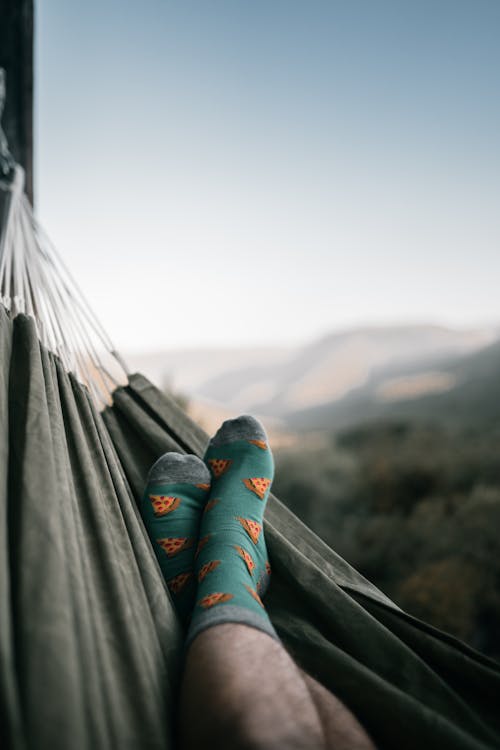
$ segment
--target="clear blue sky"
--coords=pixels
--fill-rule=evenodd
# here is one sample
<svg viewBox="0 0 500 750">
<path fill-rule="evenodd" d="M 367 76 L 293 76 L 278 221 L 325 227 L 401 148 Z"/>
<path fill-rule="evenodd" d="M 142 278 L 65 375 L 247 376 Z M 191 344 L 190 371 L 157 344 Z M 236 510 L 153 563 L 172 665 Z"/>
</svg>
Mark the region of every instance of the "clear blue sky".
<svg viewBox="0 0 500 750">
<path fill-rule="evenodd" d="M 499 322 L 500 230 L 500 7 L 498 0 L 358 0 L 346 1 L 242 0 L 147 0 L 143 2 L 38 0 L 36 50 L 36 197 L 38 214 L 112 337 L 124 351 L 182 346 L 298 342 L 340 328 L 361 323 L 433 321 L 459 326 Z"/>
</svg>

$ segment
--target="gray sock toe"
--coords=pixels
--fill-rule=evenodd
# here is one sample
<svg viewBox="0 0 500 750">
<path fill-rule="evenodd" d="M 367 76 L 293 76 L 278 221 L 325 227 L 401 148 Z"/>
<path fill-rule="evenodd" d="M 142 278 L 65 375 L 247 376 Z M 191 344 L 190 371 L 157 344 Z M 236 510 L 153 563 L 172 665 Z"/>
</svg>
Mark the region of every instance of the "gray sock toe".
<svg viewBox="0 0 500 750">
<path fill-rule="evenodd" d="M 148 476 L 148 484 L 178 483 L 195 484 L 210 484 L 211 480 L 210 472 L 204 462 L 196 456 L 188 454 L 181 454 L 173 452 L 168 452 L 161 456 L 155 463 L 151 469 Z"/>
<path fill-rule="evenodd" d="M 210 442 L 211 446 L 217 446 L 240 440 L 256 440 L 266 442 L 268 439 L 264 428 L 260 422 L 254 417 L 250 415 L 243 415 L 234 419 L 225 421 Z"/>
</svg>

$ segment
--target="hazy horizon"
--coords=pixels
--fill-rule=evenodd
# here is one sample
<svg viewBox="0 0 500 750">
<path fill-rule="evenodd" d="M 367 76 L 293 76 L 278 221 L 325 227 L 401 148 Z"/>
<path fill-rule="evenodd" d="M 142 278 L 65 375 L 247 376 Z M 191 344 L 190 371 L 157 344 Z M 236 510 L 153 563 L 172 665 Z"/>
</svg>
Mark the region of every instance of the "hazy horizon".
<svg viewBox="0 0 500 750">
<path fill-rule="evenodd" d="M 37 4 L 35 83 L 35 197 L 37 213 L 117 347 L 127 351 L 284 344 L 299 344 L 338 330 L 359 326 L 430 322 L 455 328 L 496 326 L 500 320 L 497 287 L 500 270 L 500 47 L 500 6 L 486 0 L 400 3 L 283 2 L 165 2 L 130 5 L 113 0 L 75 5 L 53 0 Z"/>
<path fill-rule="evenodd" d="M 386 329 L 409 328 L 426 328 L 441 329 L 457 333 L 464 332 L 491 333 L 493 338 L 500 338 L 500 318 L 498 321 L 486 322 L 482 325 L 459 326 L 442 324 L 438 322 L 428 321 L 411 321 L 407 322 L 395 321 L 349 325 L 313 334 L 300 340 L 284 342 L 277 340 L 261 344 L 251 341 L 246 344 L 240 342 L 221 344 L 196 344 L 150 348 L 124 348 L 122 353 L 132 356 L 160 356 L 166 352 L 188 352 L 246 351 L 250 349 L 278 350 L 294 351 L 313 343 L 325 340 L 332 336 L 348 334 L 364 331 L 381 331 Z"/>
</svg>

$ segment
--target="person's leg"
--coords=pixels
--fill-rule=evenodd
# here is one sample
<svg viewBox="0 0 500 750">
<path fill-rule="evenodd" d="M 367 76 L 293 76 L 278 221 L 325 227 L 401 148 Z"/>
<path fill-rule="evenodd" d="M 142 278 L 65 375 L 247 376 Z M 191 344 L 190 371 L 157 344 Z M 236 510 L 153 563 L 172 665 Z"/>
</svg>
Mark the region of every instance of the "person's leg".
<svg viewBox="0 0 500 750">
<path fill-rule="evenodd" d="M 310 750 L 374 750 L 374 746 L 356 719 L 341 702 L 309 676 L 300 671 L 280 643 L 259 630 L 239 624 L 226 623 L 204 630 L 193 641 L 188 650 L 181 694 L 180 713 L 180 745 L 183 750 L 195 750 L 215 747 L 221 750 Z"/>
<path fill-rule="evenodd" d="M 185 624 L 190 617 L 195 602 L 196 588 L 194 569 L 195 552 L 198 541 L 202 513 L 206 505 L 211 480 L 209 471 L 203 461 L 194 456 L 168 452 L 156 461 L 148 475 L 147 482 L 140 507 L 143 520 L 168 588 L 181 621 Z"/>
<path fill-rule="evenodd" d="M 205 630 L 196 637 L 188 650 L 181 694 L 180 721 L 180 737 L 182 750 L 194 750 L 210 747 L 235 750 L 255 749 L 276 750 L 326 747 L 318 713 L 298 669 L 279 642 L 259 630 L 240 624 L 226 623 Z"/>
<path fill-rule="evenodd" d="M 210 443 L 205 459 L 212 473 L 211 489 L 206 466 L 196 457 L 165 454 L 150 471 L 142 508 L 145 522 L 179 615 L 190 622 L 187 638 L 187 656 L 180 703 L 180 731 L 182 746 L 187 750 L 212 747 L 241 749 L 310 748 L 369 750 L 373 747 L 356 720 L 335 697 L 298 669 L 280 642 L 260 597 L 264 595 L 270 574 L 263 528 L 263 514 L 273 475 L 273 462 L 266 435 L 261 425 L 251 417 L 242 417 L 225 423 Z M 195 599 L 193 585 L 195 576 L 198 585 Z M 196 551 L 193 542 L 197 535 L 199 539 Z"/>
<path fill-rule="evenodd" d="M 312 699 L 318 713 L 325 737 L 325 747 L 329 750 L 375 750 L 375 746 L 364 729 L 349 709 L 333 694 L 309 675 L 303 672 L 302 677 L 309 690 Z"/>
</svg>

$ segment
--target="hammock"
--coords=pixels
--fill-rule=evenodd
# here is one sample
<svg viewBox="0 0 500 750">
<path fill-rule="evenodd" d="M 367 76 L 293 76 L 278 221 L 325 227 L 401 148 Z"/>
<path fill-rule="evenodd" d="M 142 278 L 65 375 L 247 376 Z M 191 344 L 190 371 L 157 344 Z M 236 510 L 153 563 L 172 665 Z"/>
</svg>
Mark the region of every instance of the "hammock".
<svg viewBox="0 0 500 750">
<path fill-rule="evenodd" d="M 141 375 L 129 373 L 37 224 L 22 189 L 22 171 L 16 167 L 0 184 L 0 538 L 0 679 L 4 734 L 14 750 L 39 749 L 174 748 L 175 713 L 182 662 L 183 635 L 136 506 L 150 465 L 166 450 L 203 454 L 208 437 L 172 400 Z M 500 667 L 453 638 L 404 613 L 309 530 L 273 496 L 266 512 L 266 537 L 274 573 L 266 601 L 275 628 L 299 665 L 331 690 L 353 710 L 380 748 L 479 750 L 500 746 Z"/>
</svg>

